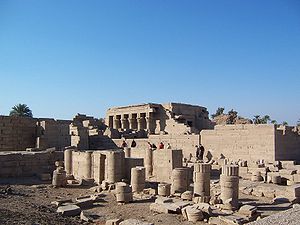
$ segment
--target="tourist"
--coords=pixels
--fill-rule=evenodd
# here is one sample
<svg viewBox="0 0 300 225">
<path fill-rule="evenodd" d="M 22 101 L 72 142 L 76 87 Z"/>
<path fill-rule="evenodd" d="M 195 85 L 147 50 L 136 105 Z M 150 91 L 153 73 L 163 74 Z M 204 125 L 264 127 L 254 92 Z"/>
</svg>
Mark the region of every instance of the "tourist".
<svg viewBox="0 0 300 225">
<path fill-rule="evenodd" d="M 157 149 L 157 147 L 154 143 L 151 145 L 152 149 Z"/>
<path fill-rule="evenodd" d="M 160 149 L 164 149 L 164 144 L 161 142 L 160 141 L 159 148 Z"/>
<path fill-rule="evenodd" d="M 132 148 L 135 148 L 137 144 L 136 143 L 136 142 L 133 138 L 131 145 Z"/>
<path fill-rule="evenodd" d="M 168 143 L 166 148 L 169 149 L 171 149 L 171 147 L 170 143 Z"/>
<path fill-rule="evenodd" d="M 149 147 L 147 148 L 151 150 L 152 148 L 152 144 L 149 142 L 147 142 L 148 146 Z"/>
<path fill-rule="evenodd" d="M 203 145 L 202 147 L 201 143 L 199 147 L 200 149 L 200 159 L 203 160 L 204 152 L 205 150 Z"/>
<path fill-rule="evenodd" d="M 121 149 L 122 147 L 123 149 L 128 146 L 125 140 L 124 139 L 121 145 Z"/>
</svg>

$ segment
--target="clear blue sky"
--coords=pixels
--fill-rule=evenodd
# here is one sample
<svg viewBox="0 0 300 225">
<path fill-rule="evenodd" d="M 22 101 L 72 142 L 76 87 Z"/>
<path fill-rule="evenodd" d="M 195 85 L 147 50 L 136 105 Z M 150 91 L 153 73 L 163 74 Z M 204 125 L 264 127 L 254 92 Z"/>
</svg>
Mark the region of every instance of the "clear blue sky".
<svg viewBox="0 0 300 225">
<path fill-rule="evenodd" d="M 7 115 L 14 104 L 26 103 L 32 110 L 35 117 L 49 117 L 69 119 L 78 112 L 98 117 L 104 116 L 107 107 L 150 102 L 162 103 L 169 102 L 179 102 L 203 105 L 212 113 L 220 106 L 238 111 L 241 116 L 252 117 L 256 114 L 269 115 L 280 122 L 285 120 L 294 125 L 300 117 L 300 0 L 241 1 L 228 0 L 210 1 L 141 0 L 97 1 L 53 0 L 49 1 L 37 0 L 0 0 L 0 114 Z"/>
</svg>

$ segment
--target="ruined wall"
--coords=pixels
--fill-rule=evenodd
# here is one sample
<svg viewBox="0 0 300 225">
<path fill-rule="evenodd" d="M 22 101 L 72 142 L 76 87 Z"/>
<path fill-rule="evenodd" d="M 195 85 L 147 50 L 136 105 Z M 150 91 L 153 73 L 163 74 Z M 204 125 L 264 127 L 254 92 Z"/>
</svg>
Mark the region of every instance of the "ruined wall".
<svg viewBox="0 0 300 225">
<path fill-rule="evenodd" d="M 39 147 L 43 149 L 54 147 L 58 149 L 62 149 L 62 148 L 70 145 L 69 125 L 72 121 L 64 120 L 58 120 L 43 118 L 41 119 L 35 118 L 4 116 L 0 116 L 0 151 L 23 151 L 27 148 Z"/>
<path fill-rule="evenodd" d="M 183 154 L 183 157 L 188 158 L 191 153 L 194 157 L 195 155 L 196 150 L 195 145 L 199 145 L 200 141 L 200 135 L 193 134 L 189 135 L 149 135 L 149 138 L 141 139 L 135 139 L 135 140 L 137 144 L 137 148 L 148 148 L 148 146 L 147 142 L 154 143 L 158 148 L 159 142 L 163 142 L 165 146 L 165 148 L 169 142 L 173 150 L 174 149 L 181 149 Z M 123 139 L 113 139 L 116 145 L 120 147 L 122 143 Z M 126 141 L 128 145 L 129 148 L 133 139 L 127 139 Z"/>
<path fill-rule="evenodd" d="M 44 149 L 54 147 L 58 149 L 62 149 L 67 146 L 71 146 L 71 138 L 69 132 L 69 126 L 72 121 L 68 120 L 61 120 L 47 119 L 39 122 L 40 128 L 38 128 L 37 137 L 38 135 L 38 146 L 36 147 L 41 147 L 39 148 Z"/>
<path fill-rule="evenodd" d="M 20 151 L 30 147 L 35 147 L 36 141 L 36 125 L 37 119 L 33 118 L 16 117 L 6 116 L 0 116 L 0 151 Z"/>
<path fill-rule="evenodd" d="M 277 129 L 275 135 L 276 133 L 275 140 L 276 147 L 275 154 L 275 159 L 278 160 L 293 160 L 300 161 L 300 136 L 298 131 L 297 128 L 285 126 L 282 126 Z"/>
<path fill-rule="evenodd" d="M 171 180 L 171 174 L 173 169 L 182 167 L 182 150 L 162 149 L 157 149 L 152 152 L 153 154 L 153 158 L 152 162 L 153 168 L 153 179 L 157 182 L 170 182 Z M 145 159 L 146 157 L 146 152 L 147 148 L 133 148 L 130 150 L 131 154 L 131 158 L 141 158 Z"/>
<path fill-rule="evenodd" d="M 201 139 L 201 143 L 205 148 L 207 150 L 211 152 L 214 157 L 219 157 L 220 154 L 222 154 L 226 157 L 235 160 L 241 159 L 253 161 L 261 159 L 264 159 L 268 161 L 275 161 L 275 125 L 263 125 L 245 124 L 243 125 L 217 125 L 214 130 L 204 130 L 200 132 Z"/>
<path fill-rule="evenodd" d="M 0 152 L 0 178 L 13 177 L 26 177 L 37 176 L 44 173 L 48 173 L 52 174 L 52 173 L 55 168 L 55 161 L 63 161 L 63 152 L 53 152 L 47 151 L 45 152 Z"/>
</svg>

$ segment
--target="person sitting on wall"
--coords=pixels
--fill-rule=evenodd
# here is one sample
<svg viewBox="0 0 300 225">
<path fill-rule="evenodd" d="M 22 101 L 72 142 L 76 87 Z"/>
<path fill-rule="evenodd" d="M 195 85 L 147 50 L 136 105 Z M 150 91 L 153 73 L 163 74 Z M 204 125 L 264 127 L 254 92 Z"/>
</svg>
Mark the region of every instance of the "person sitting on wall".
<svg viewBox="0 0 300 225">
<path fill-rule="evenodd" d="M 152 148 L 152 144 L 149 142 L 147 142 L 148 146 L 149 147 L 147 148 L 151 150 Z"/>
<path fill-rule="evenodd" d="M 124 139 L 121 145 L 121 149 L 122 147 L 123 149 L 128 146 L 125 140 Z"/>
<path fill-rule="evenodd" d="M 170 143 L 168 143 L 166 148 L 169 149 L 171 149 L 171 147 Z"/>
<path fill-rule="evenodd" d="M 205 151 L 204 146 L 200 144 L 200 159 L 203 160 L 204 152 Z"/>
<path fill-rule="evenodd" d="M 137 145 L 135 140 L 133 138 L 131 145 L 132 148 L 136 147 L 136 145 Z"/>
<path fill-rule="evenodd" d="M 200 160 L 200 151 L 201 151 L 199 146 L 197 145 L 195 145 L 196 149 L 196 159 L 199 160 Z"/>
<path fill-rule="evenodd" d="M 160 149 L 164 149 L 164 144 L 161 142 L 160 141 L 159 148 Z"/>
<path fill-rule="evenodd" d="M 157 146 L 153 143 L 151 146 L 152 149 L 157 149 Z"/>
</svg>

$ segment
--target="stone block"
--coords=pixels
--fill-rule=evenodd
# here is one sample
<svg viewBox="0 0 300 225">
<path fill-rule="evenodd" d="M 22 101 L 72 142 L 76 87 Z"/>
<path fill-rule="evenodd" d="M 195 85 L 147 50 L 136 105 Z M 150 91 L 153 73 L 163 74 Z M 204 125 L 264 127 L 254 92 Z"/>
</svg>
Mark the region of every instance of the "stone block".
<svg viewBox="0 0 300 225">
<path fill-rule="evenodd" d="M 76 206 L 78 205 L 69 204 L 71 205 L 62 206 L 58 207 L 57 212 L 58 213 L 62 214 L 64 216 L 75 216 L 80 215 L 81 211 L 80 207 Z"/>
<path fill-rule="evenodd" d="M 151 204 L 150 205 L 150 211 L 156 212 L 159 213 L 168 213 L 168 209 L 166 208 L 164 204 L 153 203 Z"/>
<path fill-rule="evenodd" d="M 150 223 L 142 221 L 135 219 L 127 219 L 129 220 L 125 220 L 120 223 L 120 225 L 155 225 L 152 223 Z"/>
<path fill-rule="evenodd" d="M 107 220 L 105 224 L 106 225 L 118 225 L 124 220 L 120 219 L 109 219 L 111 220 Z"/>
</svg>

